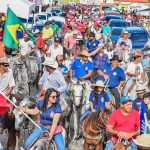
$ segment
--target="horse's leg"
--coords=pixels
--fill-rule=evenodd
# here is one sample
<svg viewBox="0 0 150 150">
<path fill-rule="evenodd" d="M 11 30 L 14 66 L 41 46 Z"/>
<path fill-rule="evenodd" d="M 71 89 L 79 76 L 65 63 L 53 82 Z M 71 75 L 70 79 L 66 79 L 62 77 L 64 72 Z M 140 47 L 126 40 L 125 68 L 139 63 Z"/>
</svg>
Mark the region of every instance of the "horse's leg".
<svg viewBox="0 0 150 150">
<path fill-rule="evenodd" d="M 19 138 L 17 134 L 16 136 L 16 143 L 15 150 L 19 150 Z"/>
<path fill-rule="evenodd" d="M 95 148 L 95 150 L 102 150 L 101 147 L 102 149 L 101 144 L 98 144 Z"/>
<path fill-rule="evenodd" d="M 86 141 L 86 140 L 85 138 L 84 145 L 84 150 L 89 150 L 90 146 Z"/>
<path fill-rule="evenodd" d="M 78 135 L 79 128 L 80 120 L 79 122 L 80 114 L 80 109 L 79 111 L 80 107 L 75 107 L 77 106 L 73 105 L 74 115 L 73 113 L 74 119 L 74 134 L 73 139 L 75 139 Z"/>
<path fill-rule="evenodd" d="M 70 117 L 67 116 L 65 119 L 65 123 L 66 135 L 65 141 L 66 147 L 68 147 L 69 141 L 69 135 L 70 137 L 69 133 L 70 129 L 69 130 L 70 121 Z"/>
</svg>

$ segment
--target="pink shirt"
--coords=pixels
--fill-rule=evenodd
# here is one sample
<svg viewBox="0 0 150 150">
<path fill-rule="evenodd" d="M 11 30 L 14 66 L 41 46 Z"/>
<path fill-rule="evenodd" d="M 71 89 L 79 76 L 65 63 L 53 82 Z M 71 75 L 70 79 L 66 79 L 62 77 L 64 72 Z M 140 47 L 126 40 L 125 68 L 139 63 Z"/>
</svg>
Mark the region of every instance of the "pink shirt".
<svg viewBox="0 0 150 150">
<path fill-rule="evenodd" d="M 66 40 L 67 44 L 68 46 L 69 44 L 68 48 L 71 49 L 73 48 L 76 43 L 76 39 L 73 38 L 73 36 L 69 36 L 69 38 L 68 36 Z"/>
</svg>

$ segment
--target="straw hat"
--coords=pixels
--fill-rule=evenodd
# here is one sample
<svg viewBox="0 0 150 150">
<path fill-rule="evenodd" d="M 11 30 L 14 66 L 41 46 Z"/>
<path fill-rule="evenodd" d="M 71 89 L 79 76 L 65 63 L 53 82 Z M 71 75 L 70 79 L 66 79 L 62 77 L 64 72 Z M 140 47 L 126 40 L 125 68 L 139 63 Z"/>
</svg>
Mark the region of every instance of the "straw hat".
<svg viewBox="0 0 150 150">
<path fill-rule="evenodd" d="M 133 141 L 139 146 L 145 148 L 150 148 L 150 134 L 144 134 L 139 136 L 138 136 L 136 140 Z"/>
<path fill-rule="evenodd" d="M 125 29 L 123 32 L 122 30 L 121 37 L 125 34 L 127 34 L 129 38 L 131 34 L 127 31 Z"/>
<path fill-rule="evenodd" d="M 81 57 L 84 56 L 89 57 L 90 56 L 88 52 L 89 51 L 84 50 L 77 56 Z"/>
<path fill-rule="evenodd" d="M 40 30 L 38 29 L 34 29 L 36 30 L 32 32 L 35 34 L 41 33 L 40 32 Z"/>
<path fill-rule="evenodd" d="M 136 92 L 138 94 L 146 92 L 145 91 L 145 86 L 140 85 L 140 86 L 137 87 Z"/>
<path fill-rule="evenodd" d="M 46 59 L 43 64 L 43 65 L 51 67 L 56 69 L 57 67 L 58 69 L 58 63 L 54 60 L 51 58 L 46 58 Z"/>
<path fill-rule="evenodd" d="M 105 88 L 107 86 L 105 86 L 103 81 L 102 80 L 98 80 L 96 83 L 96 84 L 91 85 L 91 88 L 94 89 L 96 87 L 101 87 Z"/>
</svg>

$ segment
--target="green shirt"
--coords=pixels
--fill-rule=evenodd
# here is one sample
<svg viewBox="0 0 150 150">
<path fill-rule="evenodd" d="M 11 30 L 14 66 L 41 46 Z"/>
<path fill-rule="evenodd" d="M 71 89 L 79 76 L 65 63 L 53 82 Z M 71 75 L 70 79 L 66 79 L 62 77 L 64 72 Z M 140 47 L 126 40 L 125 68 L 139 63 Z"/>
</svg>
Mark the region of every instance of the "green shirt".
<svg viewBox="0 0 150 150">
<path fill-rule="evenodd" d="M 53 30 L 53 35 L 56 35 L 58 33 L 59 27 L 58 25 L 54 24 L 55 25 L 50 24 L 50 26 Z"/>
</svg>

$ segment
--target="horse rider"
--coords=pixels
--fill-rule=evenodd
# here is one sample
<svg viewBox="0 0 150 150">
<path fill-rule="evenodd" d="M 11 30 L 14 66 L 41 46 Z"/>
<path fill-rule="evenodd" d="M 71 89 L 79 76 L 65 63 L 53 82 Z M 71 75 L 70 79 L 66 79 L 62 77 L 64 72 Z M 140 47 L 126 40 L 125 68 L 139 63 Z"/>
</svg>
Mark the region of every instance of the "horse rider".
<svg viewBox="0 0 150 150">
<path fill-rule="evenodd" d="M 64 60 L 63 55 L 57 55 L 56 60 L 58 64 L 58 68 L 62 74 L 63 74 L 65 79 L 69 78 L 68 77 L 68 72 L 69 70 L 68 69 L 63 63 Z"/>
<path fill-rule="evenodd" d="M 39 81 L 39 87 L 40 95 L 45 95 L 45 91 L 49 88 L 53 88 L 57 90 L 59 93 L 60 91 L 60 101 L 63 103 L 61 103 L 63 108 L 61 109 L 64 110 L 66 106 L 65 100 L 64 102 L 64 97 L 66 94 L 67 87 L 66 82 L 63 75 L 59 70 L 58 67 L 58 63 L 54 60 L 50 58 L 46 58 L 46 59 L 43 64 L 44 65 L 46 69 L 43 74 Z"/>
<path fill-rule="evenodd" d="M 128 31 L 124 30 L 123 30 L 121 34 L 121 38 L 119 38 L 117 42 L 116 47 L 119 47 L 121 42 L 124 41 L 126 46 L 125 48 L 129 53 L 132 49 L 132 43 L 130 39 L 129 40 L 130 34 Z"/>
<path fill-rule="evenodd" d="M 9 97 L 12 91 L 14 86 L 15 86 L 15 81 L 13 75 L 13 73 L 11 69 L 8 69 L 9 66 L 9 62 L 6 60 L 8 59 L 2 58 L 0 60 L 0 91 L 4 93 L 7 97 Z M 5 119 L 5 115 L 0 115 L 0 133 L 3 133 L 3 124 Z"/>
<path fill-rule="evenodd" d="M 78 58 L 75 60 L 71 66 L 69 73 L 70 75 L 70 79 L 71 81 L 75 79 L 80 79 L 82 81 L 87 81 L 85 82 L 86 86 L 85 91 L 85 94 L 87 90 L 88 93 L 86 95 L 85 101 L 86 99 L 86 105 L 88 102 L 88 98 L 91 90 L 90 85 L 91 84 L 90 79 L 92 75 L 93 71 L 93 66 L 91 61 L 89 59 L 88 61 L 89 55 L 88 51 L 84 50 L 77 56 L 81 57 L 78 60 Z"/>
<path fill-rule="evenodd" d="M 40 125 L 41 129 L 34 129 L 32 134 L 28 137 L 25 143 L 25 147 L 28 149 L 33 143 L 37 139 L 40 137 L 42 131 L 48 131 L 49 133 L 48 140 L 52 140 L 53 139 L 56 144 L 58 150 L 65 150 L 65 144 L 62 135 L 62 129 L 60 125 L 60 119 L 62 112 L 61 106 L 57 100 L 58 96 L 58 92 L 54 89 L 52 88 L 48 88 L 50 89 L 47 89 L 45 94 L 45 98 L 39 101 L 34 109 L 30 109 L 26 107 L 23 107 L 19 106 L 18 109 L 21 110 L 26 113 L 32 115 L 36 115 L 40 114 Z M 40 132 L 40 135 L 38 135 L 38 132 Z M 49 144 L 48 142 L 47 144 Z"/>
<path fill-rule="evenodd" d="M 45 24 L 42 30 L 42 37 L 44 40 L 48 45 L 49 47 L 52 43 L 53 31 L 53 29 L 49 26 L 49 22 L 47 22 L 49 21 L 45 22 Z"/>
<path fill-rule="evenodd" d="M 107 124 L 106 131 L 112 135 L 112 138 L 108 141 L 107 142 L 106 146 L 104 150 L 112 150 L 114 144 L 118 142 L 123 142 L 124 144 L 128 144 L 130 143 L 132 148 L 135 150 L 137 150 L 136 144 L 133 141 L 133 139 L 137 138 L 135 137 L 140 134 L 140 116 L 138 112 L 136 110 L 132 109 L 132 101 L 130 96 L 125 96 L 120 98 L 120 108 L 111 113 Z"/>
<path fill-rule="evenodd" d="M 136 84 L 137 79 L 138 80 L 142 82 L 146 81 L 145 80 L 145 76 L 143 70 L 142 64 L 141 63 L 141 59 L 142 55 L 141 52 L 135 52 L 132 57 L 133 57 L 134 60 L 127 66 L 127 70 L 126 73 L 128 77 L 128 79 L 126 83 L 125 89 L 124 90 L 123 95 L 127 95 L 128 93 L 128 92 L 133 85 Z"/>
<path fill-rule="evenodd" d="M 145 90 L 145 86 L 140 85 L 142 86 L 138 86 L 136 90 L 137 98 L 133 101 L 132 108 L 138 111 L 140 111 L 141 103 L 144 99 L 144 95 L 146 91 Z"/>
<path fill-rule="evenodd" d="M 94 32 L 90 32 L 89 38 L 86 42 L 86 45 L 88 49 L 88 52 L 91 53 L 92 52 L 99 47 L 100 42 L 99 41 L 95 39 L 95 33 Z"/>
<path fill-rule="evenodd" d="M 118 66 L 118 64 L 121 60 L 118 59 L 120 58 L 116 55 L 113 55 L 112 59 L 110 59 L 110 63 L 102 65 L 99 69 L 98 72 L 99 77 L 95 80 L 108 80 L 108 88 L 113 96 L 114 96 L 117 106 L 118 107 L 120 96 L 120 92 L 122 87 L 124 86 L 125 82 L 125 77 L 126 79 L 124 71 Z"/>
<path fill-rule="evenodd" d="M 24 32 L 23 39 L 21 39 L 19 43 L 19 47 L 20 51 L 19 52 L 21 56 L 26 57 L 27 55 L 31 55 L 30 54 L 34 48 L 35 47 L 34 43 L 30 40 L 28 35 L 29 34 L 25 33 Z"/>
<path fill-rule="evenodd" d="M 109 59 L 107 54 L 104 53 L 104 44 L 101 43 L 99 47 L 97 49 L 90 53 L 90 57 L 91 55 L 92 57 L 93 62 L 92 60 L 93 66 L 94 69 L 93 70 L 93 76 L 92 74 L 93 78 L 96 78 L 97 74 L 97 72 L 100 67 L 101 66 L 106 63 L 109 63 Z"/>
<path fill-rule="evenodd" d="M 57 55 L 63 55 L 63 48 L 60 44 L 60 42 L 59 44 L 60 40 L 57 36 L 55 39 L 54 37 L 54 42 L 53 43 L 49 48 L 47 54 L 47 56 L 53 58 L 51 59 L 56 59 Z"/>
<path fill-rule="evenodd" d="M 38 29 L 37 28 L 34 32 L 35 37 L 36 41 L 36 44 L 34 50 L 35 48 L 35 51 L 38 61 L 39 70 L 41 71 L 42 69 L 42 58 L 44 58 L 45 52 L 46 52 L 48 48 L 46 44 L 45 43 L 44 39 L 42 37 L 42 32 Z"/>
<path fill-rule="evenodd" d="M 100 80 L 95 83 L 97 84 L 91 85 L 92 90 L 93 89 L 90 94 L 89 101 L 90 102 L 89 105 L 90 103 L 89 109 L 86 110 L 80 118 L 80 122 L 82 122 L 86 116 L 90 114 L 92 112 L 100 111 L 102 109 L 107 109 L 109 110 L 111 108 L 110 99 L 107 92 L 105 90 L 106 86 L 105 86 L 103 81 Z"/>
<path fill-rule="evenodd" d="M 81 57 L 79 59 L 77 58 L 73 63 L 70 69 L 70 79 L 77 78 L 81 77 L 80 78 L 80 79 L 89 80 L 91 76 L 93 71 L 93 67 L 92 62 L 88 60 L 89 55 L 90 56 L 88 52 L 89 51 L 84 50 L 77 56 Z"/>
</svg>

